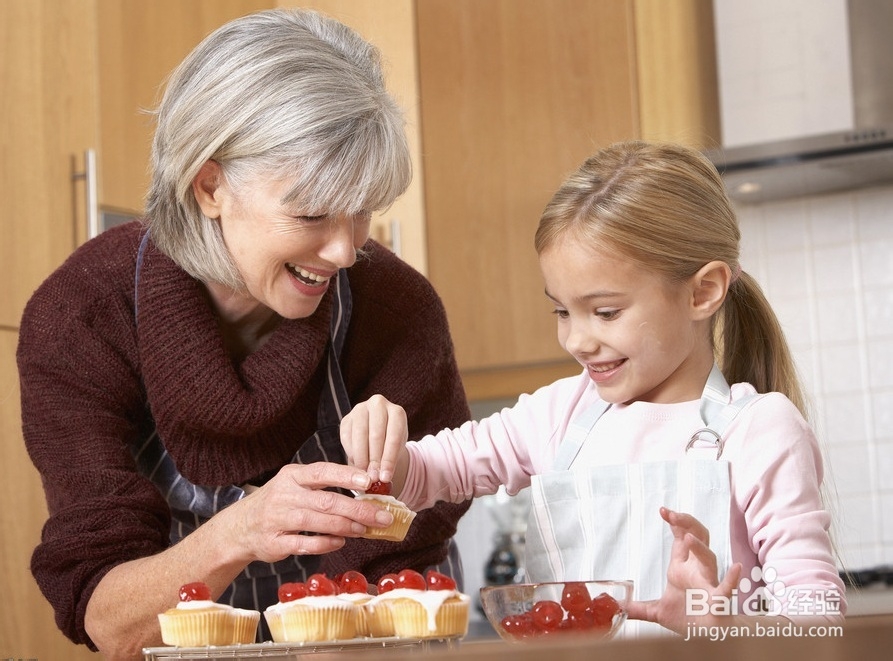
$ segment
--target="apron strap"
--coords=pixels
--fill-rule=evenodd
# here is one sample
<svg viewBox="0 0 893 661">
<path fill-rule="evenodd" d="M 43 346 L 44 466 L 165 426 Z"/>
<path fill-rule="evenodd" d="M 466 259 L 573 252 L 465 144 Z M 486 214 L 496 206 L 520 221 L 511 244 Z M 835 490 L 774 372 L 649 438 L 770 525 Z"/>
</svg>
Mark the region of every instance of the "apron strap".
<svg viewBox="0 0 893 661">
<path fill-rule="evenodd" d="M 686 452 L 698 449 L 697 444 L 704 433 L 714 438 L 710 441 L 716 449 L 716 458 L 721 457 L 723 446 L 723 435 L 728 425 L 746 405 L 758 395 L 749 395 L 730 403 L 731 392 L 728 384 L 718 365 L 714 363 L 703 391 L 701 399 L 700 414 L 705 426 L 694 433 L 686 446 Z M 570 423 L 554 460 L 553 470 L 558 471 L 569 470 L 586 439 L 602 415 L 610 408 L 611 404 L 600 399 Z"/>
</svg>

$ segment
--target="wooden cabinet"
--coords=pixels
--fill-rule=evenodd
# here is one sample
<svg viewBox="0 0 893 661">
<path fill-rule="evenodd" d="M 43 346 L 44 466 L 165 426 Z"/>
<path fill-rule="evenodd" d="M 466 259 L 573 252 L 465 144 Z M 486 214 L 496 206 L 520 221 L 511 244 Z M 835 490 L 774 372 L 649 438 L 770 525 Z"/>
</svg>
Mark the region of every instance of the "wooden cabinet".
<svg viewBox="0 0 893 661">
<path fill-rule="evenodd" d="M 0 195 L 3 204 L 0 250 L 0 439 L 4 477 L 0 486 L 0 588 L 8 603 L 0 612 L 0 658 L 71 659 L 99 658 L 85 647 L 71 644 L 56 627 L 51 607 L 40 593 L 29 571 L 30 557 L 47 514 L 40 478 L 27 455 L 22 438 L 15 353 L 21 312 L 36 287 L 87 237 L 84 172 L 84 152 L 97 151 L 99 202 L 102 206 L 139 211 L 147 179 L 151 124 L 139 109 L 153 105 L 155 90 L 167 72 L 209 29 L 265 3 L 254 0 L 170 0 L 149 2 L 124 0 L 3 0 L 0 4 Z"/>
<path fill-rule="evenodd" d="M 672 139 L 701 145 L 716 133 L 715 98 L 710 0 L 418 0 L 416 10 L 429 277 L 445 301 L 467 394 L 471 399 L 511 397 L 580 369 L 557 344 L 555 323 L 547 305 L 532 239 L 541 211 L 563 179 L 597 148 L 618 140 L 641 137 Z"/>
<path fill-rule="evenodd" d="M 76 228 L 85 226 L 83 185 L 74 185 L 72 175 L 83 168 L 82 154 L 95 145 L 98 131 L 95 59 L 95 0 L 72 0 L 61 4 L 50 0 L 6 0 L 0 4 L 0 178 L 0 198 L 4 207 L 0 219 L 0 279 L 0 327 L 17 328 L 24 305 L 35 288 L 72 250 L 81 238 Z"/>
<path fill-rule="evenodd" d="M 0 482 L 0 546 L 0 592 L 7 602 L 0 611 L 0 659 L 25 659 L 83 661 L 100 658 L 85 647 L 71 643 L 56 627 L 52 609 L 41 593 L 29 570 L 31 553 L 39 541 L 41 529 L 46 518 L 46 506 L 39 476 L 27 455 L 22 438 L 19 403 L 20 399 L 15 361 L 15 353 L 18 335 L 14 330 L 0 329 L 0 446 L 0 463 L 3 467 L 3 478 Z"/>
</svg>

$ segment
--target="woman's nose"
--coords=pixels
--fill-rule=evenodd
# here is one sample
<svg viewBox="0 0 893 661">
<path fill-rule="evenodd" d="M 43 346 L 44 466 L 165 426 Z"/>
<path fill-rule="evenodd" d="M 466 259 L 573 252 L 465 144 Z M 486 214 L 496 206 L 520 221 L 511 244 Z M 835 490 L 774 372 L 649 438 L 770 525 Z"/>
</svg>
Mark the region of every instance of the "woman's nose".
<svg viewBox="0 0 893 661">
<path fill-rule="evenodd" d="M 320 253 L 321 257 L 339 268 L 346 268 L 352 266 L 356 260 L 357 249 L 365 243 L 366 237 L 359 237 L 357 228 L 352 218 L 344 216 L 338 218 L 332 223 Z"/>
</svg>

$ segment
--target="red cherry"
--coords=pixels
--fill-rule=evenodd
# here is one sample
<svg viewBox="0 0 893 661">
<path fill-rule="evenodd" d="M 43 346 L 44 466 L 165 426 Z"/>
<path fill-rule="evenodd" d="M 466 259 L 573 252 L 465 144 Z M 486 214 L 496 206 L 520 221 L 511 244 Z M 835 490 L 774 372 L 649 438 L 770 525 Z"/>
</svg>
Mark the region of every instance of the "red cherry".
<svg viewBox="0 0 893 661">
<path fill-rule="evenodd" d="M 337 584 L 324 574 L 317 573 L 310 576 L 306 583 L 308 595 L 313 596 L 324 596 L 337 595 L 339 592 Z"/>
<path fill-rule="evenodd" d="M 179 594 L 179 598 L 181 602 L 193 601 L 195 600 L 202 601 L 206 601 L 211 599 L 210 589 L 204 582 L 191 582 L 180 587 Z"/>
<path fill-rule="evenodd" d="M 612 596 L 607 593 L 602 593 L 593 598 L 589 608 L 593 616 L 593 626 L 599 628 L 608 628 L 612 625 L 614 616 L 622 611 L 618 603 Z"/>
<path fill-rule="evenodd" d="M 427 570 L 425 579 L 429 590 L 457 590 L 457 582 L 451 577 L 433 570 Z"/>
<path fill-rule="evenodd" d="M 382 576 L 377 583 L 378 594 L 382 594 L 391 591 L 397 587 L 397 574 L 390 573 Z"/>
<path fill-rule="evenodd" d="M 569 612 L 566 619 L 562 624 L 566 624 L 568 629 L 576 631 L 582 631 L 592 629 L 594 625 L 594 619 L 592 611 L 587 608 L 582 611 L 576 612 Z"/>
<path fill-rule="evenodd" d="M 531 609 L 530 614 L 537 629 L 541 631 L 548 631 L 557 628 L 560 624 L 564 617 L 564 611 L 559 603 L 551 600 L 542 600 L 535 603 Z"/>
<path fill-rule="evenodd" d="M 365 493 L 369 494 L 386 495 L 391 495 L 391 484 L 382 482 L 378 480 L 371 483 L 369 487 Z"/>
<path fill-rule="evenodd" d="M 427 584 L 424 577 L 418 572 L 411 569 L 402 569 L 397 576 L 397 587 L 406 589 L 427 590 Z"/>
<path fill-rule="evenodd" d="M 560 605 L 569 613 L 575 613 L 585 611 L 592 601 L 588 590 L 585 584 L 581 582 L 574 582 L 572 583 L 566 583 L 563 588 Z"/>
<path fill-rule="evenodd" d="M 529 638 L 534 636 L 538 633 L 531 617 L 529 613 L 519 614 L 506 616 L 501 620 L 500 625 L 506 633 L 515 638 Z"/>
<path fill-rule="evenodd" d="M 340 576 L 338 583 L 339 589 L 341 593 L 368 593 L 368 582 L 365 576 L 360 572 L 353 570 L 349 570 Z"/>
<path fill-rule="evenodd" d="M 287 582 L 280 585 L 278 589 L 278 600 L 283 603 L 303 598 L 308 596 L 307 586 L 303 583 L 297 582 Z"/>
</svg>

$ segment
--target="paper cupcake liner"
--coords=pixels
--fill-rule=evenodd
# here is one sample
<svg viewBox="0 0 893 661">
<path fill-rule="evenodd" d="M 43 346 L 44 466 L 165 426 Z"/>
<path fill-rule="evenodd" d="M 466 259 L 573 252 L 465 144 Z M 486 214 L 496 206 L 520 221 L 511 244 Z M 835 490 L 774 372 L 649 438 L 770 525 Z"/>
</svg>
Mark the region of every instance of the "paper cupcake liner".
<svg viewBox="0 0 893 661">
<path fill-rule="evenodd" d="M 158 615 L 163 641 L 166 645 L 183 646 L 228 645 L 238 642 L 255 642 L 256 628 L 259 618 L 259 613 L 254 617 L 241 617 L 225 609 L 215 610 L 204 611 L 164 613 Z"/>
<path fill-rule="evenodd" d="M 388 602 L 381 602 L 376 605 L 368 605 L 361 608 L 364 612 L 367 625 L 368 635 L 372 637 L 391 637 L 395 635 L 394 620 Z"/>
<path fill-rule="evenodd" d="M 272 611 L 268 610 L 264 612 L 274 642 L 313 642 L 350 639 L 356 637 L 356 606 L 347 603 L 343 606 L 321 607 L 311 607 L 299 605 L 290 608 Z"/>
<path fill-rule="evenodd" d="M 416 513 L 403 505 L 390 502 L 382 502 L 374 500 L 367 500 L 388 511 L 395 517 L 392 524 L 384 528 L 367 528 L 366 532 L 363 537 L 369 539 L 381 539 L 391 541 L 403 541 L 416 514 Z"/>
<path fill-rule="evenodd" d="M 429 614 L 426 608 L 418 602 L 410 599 L 396 599 L 388 603 L 394 620 L 394 634 L 399 637 L 414 638 L 437 638 L 463 636 L 467 633 L 469 616 L 469 601 L 454 600 L 444 602 L 437 611 L 435 618 L 435 629 L 430 628 Z"/>
</svg>

